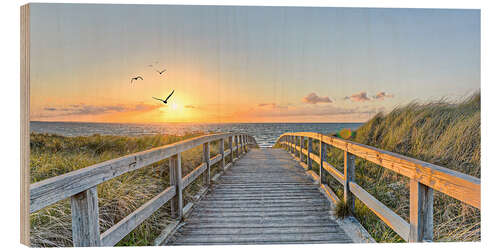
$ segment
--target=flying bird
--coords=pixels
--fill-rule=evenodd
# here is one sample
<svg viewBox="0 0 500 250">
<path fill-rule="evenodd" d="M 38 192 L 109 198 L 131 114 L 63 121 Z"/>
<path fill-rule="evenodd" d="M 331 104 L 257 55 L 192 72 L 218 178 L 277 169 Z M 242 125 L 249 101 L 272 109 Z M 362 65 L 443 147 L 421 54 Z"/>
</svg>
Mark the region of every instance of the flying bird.
<svg viewBox="0 0 500 250">
<path fill-rule="evenodd" d="M 131 78 L 130 84 L 131 82 L 132 84 L 134 80 L 142 80 L 144 79 L 140 76 L 135 77 Z"/>
<path fill-rule="evenodd" d="M 152 97 L 153 99 L 161 101 L 165 104 L 167 104 L 168 99 L 171 97 L 175 90 L 174 90 L 168 95 L 169 96 L 165 98 L 167 99 L 163 100 L 155 97 Z"/>
<path fill-rule="evenodd" d="M 166 69 L 160 71 L 158 70 L 155 71 L 158 72 L 160 75 L 166 71 Z"/>
</svg>

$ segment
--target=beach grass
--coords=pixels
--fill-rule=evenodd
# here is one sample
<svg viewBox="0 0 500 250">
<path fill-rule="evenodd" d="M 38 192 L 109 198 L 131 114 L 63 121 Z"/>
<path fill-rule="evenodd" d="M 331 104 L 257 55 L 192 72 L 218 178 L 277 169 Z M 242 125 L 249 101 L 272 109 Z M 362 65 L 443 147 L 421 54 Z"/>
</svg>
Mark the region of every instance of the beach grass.
<svg viewBox="0 0 500 250">
<path fill-rule="evenodd" d="M 424 103 L 413 102 L 407 105 L 395 109 L 387 114 L 379 113 L 356 130 L 355 136 L 351 140 L 435 164 L 480 178 L 481 167 L 480 162 L 480 94 L 478 93 L 458 102 L 451 102 L 446 100 Z M 436 191 L 434 195 L 434 241 L 451 241 L 455 242 L 472 241 L 480 241 L 481 237 L 480 222 L 480 210 L 445 195 Z M 357 183 L 372 195 L 403 218 L 409 222 L 409 179 L 392 171 L 357 157 L 355 161 L 356 169 L 355 178 Z M 383 222 L 365 205 L 360 200 L 355 199 L 355 216 L 374 238 L 378 242 L 404 242 L 402 238 Z M 327 161 L 343 173 L 344 158 L 343 151 L 329 146 L 327 152 Z M 326 181 L 338 197 L 343 197 L 343 186 L 331 176 L 327 174 Z M 312 143 L 312 152 L 319 155 L 319 145 L 316 141 Z M 319 174 L 319 165 L 313 162 L 312 169 Z M 343 215 L 346 211 L 342 208 L 338 208 L 338 214 Z"/>
<path fill-rule="evenodd" d="M 56 135 L 31 133 L 30 144 L 31 149 L 30 158 L 31 184 L 36 182 L 118 157 L 202 135 L 202 133 L 192 133 L 181 136 L 171 135 L 130 136 L 105 136 L 99 135 L 72 137 L 67 137 Z M 128 173 L 127 173 L 98 185 L 100 231 L 103 232 L 169 186 L 169 172 L 168 159 Z M 71 208 L 69 199 L 65 199 L 38 211 L 30 215 L 31 229 L 31 245 L 35 247 L 55 247 L 72 246 L 71 221 Z M 131 246 L 152 245 L 154 240 L 165 226 L 173 221 L 170 215 L 169 206 L 165 205 L 117 244 L 119 246 Z M 182 153 L 182 167 L 183 175 L 187 174 L 202 162 L 202 145 Z M 184 195 L 186 202 L 192 201 L 193 197 L 202 186 L 202 181 L 200 177 L 194 183 L 184 190 Z M 218 143 L 211 143 L 211 156 L 217 155 Z"/>
</svg>

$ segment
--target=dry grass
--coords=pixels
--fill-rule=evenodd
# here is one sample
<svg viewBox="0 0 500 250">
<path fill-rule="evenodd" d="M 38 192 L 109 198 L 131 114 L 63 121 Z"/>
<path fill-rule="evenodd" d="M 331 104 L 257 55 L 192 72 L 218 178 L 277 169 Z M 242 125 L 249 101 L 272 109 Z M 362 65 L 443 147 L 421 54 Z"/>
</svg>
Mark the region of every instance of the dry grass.
<svg viewBox="0 0 500 250">
<path fill-rule="evenodd" d="M 481 167 L 480 162 L 480 94 L 475 94 L 461 102 L 452 103 L 445 100 L 428 103 L 413 103 L 395 109 L 387 115 L 380 113 L 356 130 L 355 136 L 352 140 L 361 143 L 390 151 L 432 163 L 480 178 Z M 394 172 L 357 157 L 355 164 L 356 166 L 355 181 L 372 195 L 409 222 L 409 179 Z M 480 241 L 480 210 L 465 204 L 436 191 L 434 201 L 434 241 Z M 404 242 L 401 238 L 360 201 L 356 199 L 355 204 L 355 215 L 377 242 Z M 343 151 L 328 146 L 327 153 L 327 161 L 343 173 Z M 343 197 L 343 186 L 335 179 L 327 174 L 326 181 L 338 197 Z M 319 155 L 319 143 L 313 143 L 312 152 Z M 313 162 L 313 170 L 318 174 L 318 164 Z"/>
<path fill-rule="evenodd" d="M 32 183 L 118 157 L 201 135 L 197 133 L 189 134 L 183 136 L 161 135 L 135 137 L 117 136 L 103 136 L 97 135 L 82 137 L 67 137 L 52 135 L 32 133 L 30 142 L 31 150 L 30 163 Z M 168 159 L 123 175 L 98 185 L 100 228 L 102 233 L 156 195 L 168 187 L 169 174 Z M 35 247 L 53 247 L 72 246 L 71 223 L 71 208 L 68 198 L 34 213 L 30 215 L 31 227 L 31 244 Z M 118 243 L 119 246 L 151 245 L 153 241 L 171 220 L 168 207 L 165 205 Z M 201 163 L 202 147 L 200 146 L 182 153 L 184 176 Z M 201 180 L 197 181 L 183 192 L 188 202 L 201 186 Z M 219 145 L 213 143 L 211 147 L 211 156 L 215 155 Z"/>
</svg>

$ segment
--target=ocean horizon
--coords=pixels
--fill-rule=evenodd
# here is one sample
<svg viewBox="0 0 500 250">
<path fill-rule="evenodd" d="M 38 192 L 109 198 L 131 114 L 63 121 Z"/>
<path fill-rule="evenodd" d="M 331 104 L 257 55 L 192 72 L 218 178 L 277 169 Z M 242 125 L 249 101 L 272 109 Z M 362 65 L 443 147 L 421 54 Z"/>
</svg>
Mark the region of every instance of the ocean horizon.
<svg viewBox="0 0 500 250">
<path fill-rule="evenodd" d="M 187 133 L 200 132 L 238 132 L 247 133 L 253 136 L 256 140 L 260 147 L 272 147 L 280 135 L 287 132 L 298 132 L 309 131 L 327 134 L 334 133 L 344 128 L 356 129 L 364 123 L 151 123 L 147 124 L 133 123 L 109 123 L 87 122 L 56 122 L 30 121 L 30 132 L 54 134 L 65 136 L 87 136 L 96 134 L 107 135 L 137 136 L 159 134 L 182 135 Z"/>
</svg>

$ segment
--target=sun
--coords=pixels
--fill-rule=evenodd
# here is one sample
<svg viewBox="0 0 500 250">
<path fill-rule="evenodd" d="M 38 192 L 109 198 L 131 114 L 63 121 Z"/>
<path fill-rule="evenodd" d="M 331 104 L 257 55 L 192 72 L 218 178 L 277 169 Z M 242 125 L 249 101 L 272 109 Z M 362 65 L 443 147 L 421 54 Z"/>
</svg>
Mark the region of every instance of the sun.
<svg viewBox="0 0 500 250">
<path fill-rule="evenodd" d="M 177 110 L 179 106 L 178 105 L 177 103 L 173 102 L 171 105 L 172 110 Z"/>
</svg>

